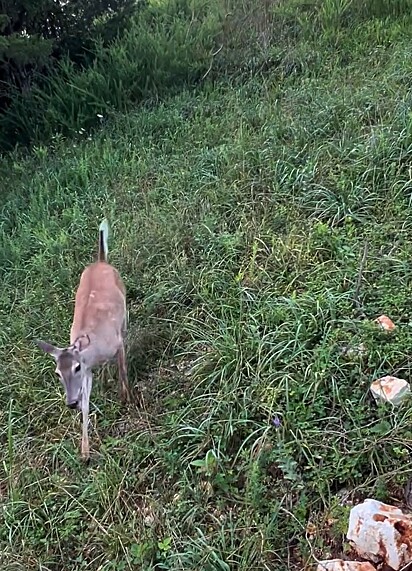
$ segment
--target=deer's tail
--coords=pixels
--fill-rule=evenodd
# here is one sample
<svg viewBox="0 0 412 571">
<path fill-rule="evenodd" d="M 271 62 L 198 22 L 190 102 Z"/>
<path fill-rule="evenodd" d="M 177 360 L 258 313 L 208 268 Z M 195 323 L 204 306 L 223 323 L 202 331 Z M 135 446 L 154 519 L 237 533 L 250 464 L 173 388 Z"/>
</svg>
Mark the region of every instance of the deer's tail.
<svg viewBox="0 0 412 571">
<path fill-rule="evenodd" d="M 108 240 L 109 228 L 107 219 L 104 219 L 101 223 L 99 227 L 99 240 L 98 257 L 98 261 L 103 262 L 107 262 L 108 254 Z"/>
</svg>

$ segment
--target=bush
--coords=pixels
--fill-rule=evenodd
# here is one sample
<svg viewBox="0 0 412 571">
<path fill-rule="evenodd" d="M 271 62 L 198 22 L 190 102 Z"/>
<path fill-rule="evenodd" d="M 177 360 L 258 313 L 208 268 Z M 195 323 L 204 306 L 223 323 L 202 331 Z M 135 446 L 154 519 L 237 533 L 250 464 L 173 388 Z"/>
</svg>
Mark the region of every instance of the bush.
<svg viewBox="0 0 412 571">
<path fill-rule="evenodd" d="M 145 0 L 91 0 L 85 5 L 77 0 L 45 0 L 41 2 L 30 0 L 4 0 L 0 6 L 0 111 L 8 108 L 16 92 L 29 91 L 39 73 L 48 74 L 58 60 L 65 56 L 78 63 L 89 64 L 91 60 L 91 48 L 93 41 L 99 38 L 107 44 L 127 28 L 131 17 L 145 5 Z"/>
<path fill-rule="evenodd" d="M 123 112 L 138 103 L 161 97 L 179 87 L 185 86 L 198 80 L 209 66 L 215 38 L 221 28 L 222 16 L 221 3 L 217 0 L 199 1 L 175 0 L 166 4 L 150 5 L 137 16 L 122 37 L 105 46 L 101 41 L 94 44 L 93 62 L 90 67 L 78 68 L 68 57 L 60 62 L 55 73 L 43 79 L 27 93 L 16 93 L 13 104 L 0 119 L 0 149 L 12 148 L 16 144 L 45 143 L 58 133 L 67 136 L 88 130 L 115 111 Z"/>
</svg>

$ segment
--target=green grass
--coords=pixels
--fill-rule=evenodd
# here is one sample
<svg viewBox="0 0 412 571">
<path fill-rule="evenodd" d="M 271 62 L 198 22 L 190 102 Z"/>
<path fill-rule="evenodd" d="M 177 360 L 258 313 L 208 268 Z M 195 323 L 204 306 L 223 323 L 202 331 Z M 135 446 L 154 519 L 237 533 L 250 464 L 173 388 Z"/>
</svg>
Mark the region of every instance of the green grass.
<svg viewBox="0 0 412 571">
<path fill-rule="evenodd" d="M 118 117 L 100 130 L 75 141 L 56 139 L 52 146 L 37 146 L 26 159 L 16 153 L 3 161 L 1 168 L 0 288 L 0 393 L 1 403 L 0 558 L 2 570 L 75 570 L 189 570 L 198 571 L 310 569 L 316 559 L 342 554 L 349 507 L 340 503 L 346 489 L 351 500 L 371 496 L 391 502 L 401 497 L 402 485 L 412 472 L 412 413 L 408 403 L 396 409 L 373 403 L 368 385 L 377 375 L 394 374 L 410 380 L 412 335 L 410 295 L 412 247 L 411 182 L 411 17 L 389 12 L 376 0 L 368 18 L 355 4 L 331 2 L 325 15 L 310 2 L 284 1 L 264 20 L 245 27 L 250 2 L 244 4 L 242 33 L 254 38 L 237 54 L 223 49 L 210 73 L 209 81 L 158 105 Z M 94 258 L 98 224 L 105 215 L 111 222 L 110 259 L 120 270 L 127 286 L 130 317 L 128 360 L 136 401 L 124 409 L 117 400 L 116 369 L 108 367 L 96 374 L 92 396 L 91 465 L 85 467 L 79 459 L 80 418 L 66 407 L 51 362 L 32 342 L 38 337 L 60 344 L 68 343 L 74 289 L 83 266 Z M 381 334 L 372 321 L 384 312 L 399 325 L 393 335 Z M 356 290 L 365 241 L 369 248 L 358 297 Z M 345 356 L 343 349 L 364 343 L 368 354 Z M 274 33 L 282 23 L 282 38 Z"/>
</svg>

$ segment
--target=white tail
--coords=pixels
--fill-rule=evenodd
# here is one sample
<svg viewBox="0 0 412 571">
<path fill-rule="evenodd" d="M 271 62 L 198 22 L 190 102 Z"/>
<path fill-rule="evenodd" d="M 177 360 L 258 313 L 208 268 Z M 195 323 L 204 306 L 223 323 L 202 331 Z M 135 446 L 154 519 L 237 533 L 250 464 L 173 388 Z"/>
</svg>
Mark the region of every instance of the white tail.
<svg viewBox="0 0 412 571">
<path fill-rule="evenodd" d="M 107 220 L 103 220 L 99 227 L 98 261 L 86 267 L 82 273 L 76 295 L 74 315 L 70 336 L 70 346 L 66 348 L 59 348 L 39 340 L 38 346 L 53 356 L 56 361 L 56 370 L 65 388 L 67 406 L 81 410 L 83 418 L 82 455 L 85 460 L 89 458 L 88 420 L 90 395 L 92 387 L 92 368 L 109 361 L 116 357 L 118 362 L 121 398 L 126 401 L 129 396 L 126 361 L 123 335 L 126 329 L 127 316 L 125 287 L 117 270 L 107 262 L 108 246 L 107 247 L 109 227 Z"/>
<path fill-rule="evenodd" d="M 108 243 L 109 227 L 107 219 L 104 219 L 101 223 L 99 227 L 99 243 L 98 260 L 107 262 L 108 256 Z"/>
</svg>

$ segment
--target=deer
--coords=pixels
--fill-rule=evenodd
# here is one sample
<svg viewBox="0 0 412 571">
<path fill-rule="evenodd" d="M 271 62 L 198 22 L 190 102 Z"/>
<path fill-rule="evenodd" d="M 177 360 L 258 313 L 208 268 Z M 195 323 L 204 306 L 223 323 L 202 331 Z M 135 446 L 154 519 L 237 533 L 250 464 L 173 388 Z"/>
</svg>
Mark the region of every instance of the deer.
<svg viewBox="0 0 412 571">
<path fill-rule="evenodd" d="M 92 369 L 117 359 L 119 378 L 119 391 L 122 402 L 126 402 L 130 399 L 125 348 L 125 338 L 127 323 L 126 290 L 122 279 L 117 269 L 108 263 L 108 239 L 109 229 L 108 222 L 104 218 L 99 227 L 99 233 L 97 261 L 88 265 L 82 272 L 75 296 L 74 314 L 70 334 L 70 346 L 61 348 L 41 340 L 36 340 L 38 347 L 53 357 L 56 362 L 56 372 L 64 388 L 67 407 L 82 412 L 82 425 L 81 458 L 88 462 L 90 457 L 88 429 L 90 396 L 92 388 Z"/>
</svg>

